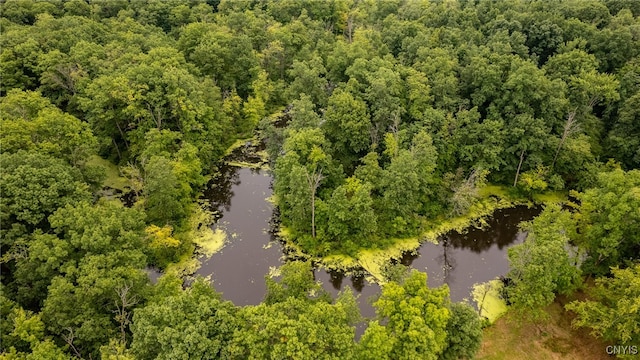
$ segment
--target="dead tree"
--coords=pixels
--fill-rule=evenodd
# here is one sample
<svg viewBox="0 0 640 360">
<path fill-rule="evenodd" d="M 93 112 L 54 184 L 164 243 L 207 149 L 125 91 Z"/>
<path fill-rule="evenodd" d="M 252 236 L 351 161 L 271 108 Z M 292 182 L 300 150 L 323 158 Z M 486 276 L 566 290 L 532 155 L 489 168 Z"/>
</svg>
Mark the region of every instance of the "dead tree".
<svg viewBox="0 0 640 360">
<path fill-rule="evenodd" d="M 578 128 L 576 118 L 577 108 L 570 112 L 566 121 L 561 139 L 561 140 L 558 146 L 550 169 L 553 169 L 557 160 L 559 153 L 567 138 L 577 131 Z"/>
<path fill-rule="evenodd" d="M 307 169 L 305 172 L 306 177 L 309 188 L 311 195 L 310 199 L 311 201 L 312 233 L 312 237 L 314 238 L 316 237 L 315 214 L 315 194 L 321 182 L 324 178 L 322 174 L 322 167 L 318 171 L 314 170 L 311 174 Z"/>
<path fill-rule="evenodd" d="M 133 297 L 130 293 L 132 285 L 126 284 L 115 289 L 118 298 L 119 299 L 115 300 L 116 310 L 114 310 L 115 316 L 116 321 L 118 321 L 120 325 L 121 337 L 121 342 L 124 344 L 126 341 L 126 329 L 130 322 L 131 311 L 127 310 L 136 304 L 137 304 L 138 300 L 137 296 L 133 295 Z"/>
</svg>

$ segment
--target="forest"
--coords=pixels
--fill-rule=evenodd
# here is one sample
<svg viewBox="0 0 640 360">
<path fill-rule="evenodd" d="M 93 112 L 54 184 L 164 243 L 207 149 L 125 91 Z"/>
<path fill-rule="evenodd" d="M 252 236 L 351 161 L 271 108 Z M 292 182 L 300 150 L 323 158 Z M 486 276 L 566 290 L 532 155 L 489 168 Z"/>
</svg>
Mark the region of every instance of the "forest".
<svg viewBox="0 0 640 360">
<path fill-rule="evenodd" d="M 451 301 L 448 286 L 429 287 L 426 273 L 400 265 L 383 266 L 377 280 L 382 290 L 373 303 L 377 317 L 364 319 L 350 290 L 331 297 L 313 278 L 312 267 L 323 259 L 358 258 L 365 251 L 383 251 L 407 239 L 421 239 L 439 223 L 488 217 L 496 208 L 535 203 L 544 208 L 538 217 L 521 225 L 527 240 L 508 249 L 509 270 L 499 296 L 522 321 L 538 322 L 550 316 L 545 309 L 560 297 L 573 299 L 562 308 L 572 323 L 603 343 L 632 349 L 618 357 L 634 358 L 640 343 L 640 0 L 79 0 L 0 0 L 0 359 L 473 359 L 482 346 L 483 333 L 492 326 L 471 303 Z M 231 149 L 250 139 L 261 142 L 273 178 L 273 198 L 283 241 L 307 261 L 287 261 L 274 276 L 265 276 L 267 292 L 260 305 L 235 306 L 203 278 L 185 283 L 186 269 L 180 268 L 211 235 L 212 216 L 202 206 L 202 188 L 220 172 L 220 163 Z M 148 276 L 149 267 L 165 272 L 155 284 Z M 364 322 L 367 330 L 357 337 L 355 325 Z"/>
</svg>

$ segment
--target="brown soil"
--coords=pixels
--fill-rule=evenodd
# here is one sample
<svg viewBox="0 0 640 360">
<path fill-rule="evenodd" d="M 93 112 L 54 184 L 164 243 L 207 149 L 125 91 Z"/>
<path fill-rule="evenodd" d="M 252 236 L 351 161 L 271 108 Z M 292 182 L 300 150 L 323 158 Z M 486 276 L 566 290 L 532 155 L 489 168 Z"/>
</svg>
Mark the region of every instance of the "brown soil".
<svg viewBox="0 0 640 360">
<path fill-rule="evenodd" d="M 607 344 L 591 335 L 588 329 L 580 328 L 572 328 L 571 323 L 575 316 L 574 314 L 565 310 L 564 305 L 576 299 L 584 299 L 586 295 L 580 291 L 569 297 L 559 296 L 556 301 L 545 309 L 549 317 L 537 324 L 524 320 L 514 312 L 510 311 L 492 325 L 485 329 L 483 342 L 476 359 L 534 360 L 557 359 L 586 360 L 613 359 L 605 351 Z"/>
</svg>

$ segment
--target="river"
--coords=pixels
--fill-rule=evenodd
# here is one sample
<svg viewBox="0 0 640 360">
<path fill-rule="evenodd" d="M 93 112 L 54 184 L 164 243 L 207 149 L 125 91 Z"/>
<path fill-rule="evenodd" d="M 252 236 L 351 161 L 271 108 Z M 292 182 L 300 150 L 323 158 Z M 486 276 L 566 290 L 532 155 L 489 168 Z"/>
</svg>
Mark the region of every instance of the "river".
<svg viewBox="0 0 640 360">
<path fill-rule="evenodd" d="M 222 293 L 222 297 L 240 306 L 260 304 L 266 292 L 265 277 L 272 269 L 282 265 L 286 257 L 280 243 L 269 231 L 274 207 L 268 200 L 272 193 L 272 177 L 268 170 L 224 165 L 220 168 L 221 176 L 212 181 L 203 196 L 213 209 L 218 211 L 216 227 L 226 231 L 228 241 L 222 250 L 208 258 L 204 258 L 196 275 L 210 276 L 215 289 Z M 474 284 L 488 281 L 507 273 L 508 263 L 506 252 L 508 247 L 522 242 L 527 235 L 519 231 L 518 224 L 522 221 L 530 220 L 540 212 L 539 208 L 520 207 L 498 210 L 483 230 L 472 228 L 464 234 L 451 232 L 440 238 L 439 244 L 425 243 L 415 252 L 405 254 L 400 263 L 427 273 L 431 287 L 448 284 L 453 302 L 471 298 L 471 289 Z M 377 284 L 368 282 L 363 276 L 350 277 L 338 272 L 331 272 L 321 269 L 314 269 L 314 277 L 333 295 L 349 286 L 357 296 L 361 312 L 364 317 L 373 317 L 375 313 L 371 301 L 381 290 Z"/>
</svg>

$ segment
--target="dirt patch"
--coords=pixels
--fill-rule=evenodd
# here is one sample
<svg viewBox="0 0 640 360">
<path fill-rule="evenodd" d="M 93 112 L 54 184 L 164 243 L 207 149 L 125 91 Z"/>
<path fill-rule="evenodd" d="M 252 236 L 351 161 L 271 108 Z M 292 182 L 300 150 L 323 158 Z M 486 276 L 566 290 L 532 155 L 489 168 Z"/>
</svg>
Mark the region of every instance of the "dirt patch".
<svg viewBox="0 0 640 360">
<path fill-rule="evenodd" d="M 545 309 L 550 318 L 538 324 L 535 324 L 524 320 L 514 312 L 510 311 L 492 325 L 485 329 L 483 342 L 477 357 L 479 359 L 517 359 L 526 360 L 553 359 L 588 360 L 613 359 L 604 352 L 607 344 L 602 341 L 591 336 L 587 329 L 575 329 L 570 326 L 575 315 L 564 310 L 564 305 L 575 298 L 559 297 L 555 302 Z"/>
</svg>

